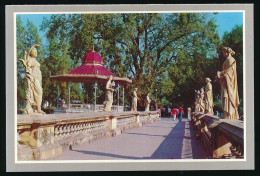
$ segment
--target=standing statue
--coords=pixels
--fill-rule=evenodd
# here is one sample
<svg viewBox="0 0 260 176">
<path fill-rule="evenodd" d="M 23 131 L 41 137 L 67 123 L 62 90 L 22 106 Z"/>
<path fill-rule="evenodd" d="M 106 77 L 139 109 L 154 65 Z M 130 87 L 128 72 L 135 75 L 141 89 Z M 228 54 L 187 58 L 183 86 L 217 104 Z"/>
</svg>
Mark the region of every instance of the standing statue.
<svg viewBox="0 0 260 176">
<path fill-rule="evenodd" d="M 191 120 L 191 112 L 192 110 L 189 106 L 187 109 L 188 120 Z"/>
<path fill-rule="evenodd" d="M 113 100 L 113 95 L 114 89 L 112 88 L 112 84 L 111 82 L 113 78 L 113 76 L 109 76 L 108 80 L 106 84 L 106 95 L 105 100 L 104 111 L 111 111 Z"/>
<path fill-rule="evenodd" d="M 213 109 L 214 104 L 213 103 L 213 99 L 212 86 L 210 78 L 206 78 L 205 94 L 205 101 L 206 105 L 205 109 L 205 113 L 210 114 L 214 115 L 212 114 L 214 114 Z"/>
<path fill-rule="evenodd" d="M 199 100 L 200 96 L 199 92 L 200 91 L 196 92 L 196 98 L 194 104 L 195 109 L 194 107 L 195 110 L 193 111 L 198 112 L 199 112 Z"/>
<path fill-rule="evenodd" d="M 149 97 L 149 92 L 146 97 L 146 102 L 145 111 L 149 111 L 150 103 L 151 101 Z"/>
<path fill-rule="evenodd" d="M 205 105 L 204 96 L 205 93 L 204 90 L 203 86 L 200 90 L 200 92 L 198 102 L 198 106 L 199 110 L 197 111 L 204 113 L 205 113 Z"/>
<path fill-rule="evenodd" d="M 132 104 L 131 111 L 137 111 L 137 102 L 138 98 L 137 93 L 138 88 L 135 88 L 133 93 Z"/>
<path fill-rule="evenodd" d="M 40 46 L 36 44 L 31 47 L 28 53 L 25 51 L 24 55 L 24 59 L 25 60 L 21 59 L 20 60 L 23 64 L 25 68 L 25 73 L 27 80 L 28 88 L 27 86 L 26 95 L 26 103 L 25 114 L 46 114 L 41 109 L 43 91 L 42 88 L 42 75 L 40 69 L 40 63 L 36 60 L 37 54 L 37 48 Z M 33 107 L 37 107 L 34 111 Z"/>
<path fill-rule="evenodd" d="M 224 47 L 222 50 L 223 54 L 226 59 L 222 67 L 223 67 L 223 71 L 218 71 L 217 74 L 217 78 L 219 81 L 221 85 L 221 96 L 222 102 L 223 118 L 230 119 L 239 119 L 238 110 L 238 106 L 240 105 L 238 93 L 237 81 L 236 62 L 234 58 L 232 57 L 235 53 L 232 49 L 228 47 Z"/>
</svg>

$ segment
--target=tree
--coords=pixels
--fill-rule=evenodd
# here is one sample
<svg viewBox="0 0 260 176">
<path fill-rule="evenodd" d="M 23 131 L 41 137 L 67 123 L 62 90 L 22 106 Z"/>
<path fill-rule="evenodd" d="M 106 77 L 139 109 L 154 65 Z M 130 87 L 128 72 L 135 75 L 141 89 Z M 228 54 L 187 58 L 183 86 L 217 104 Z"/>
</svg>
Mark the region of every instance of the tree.
<svg viewBox="0 0 260 176">
<path fill-rule="evenodd" d="M 166 97 L 169 102 L 176 100 L 178 95 L 184 99 L 183 101 L 179 98 L 180 103 L 189 104 L 193 101 L 193 96 L 194 88 L 198 88 L 204 83 L 205 77 L 209 74 L 207 69 L 214 63 L 216 55 L 216 48 L 220 42 L 213 17 L 205 13 L 178 13 L 158 14 L 154 13 L 140 14 L 120 14 L 91 14 L 53 15 L 49 20 L 45 20 L 42 26 L 47 32 L 48 39 L 55 38 L 59 43 L 66 44 L 66 53 L 71 61 L 72 67 L 80 66 L 82 58 L 88 49 L 95 48 L 103 58 L 107 67 L 118 76 L 125 76 L 133 79 L 133 84 L 126 88 L 128 102 L 130 102 L 133 87 L 139 87 L 138 94 L 143 96 L 149 92 L 155 95 L 155 89 L 163 89 L 160 93 L 161 98 Z M 85 92 L 91 89 L 89 87 L 85 87 Z"/>
<path fill-rule="evenodd" d="M 25 104 L 26 99 L 25 94 L 25 92 L 27 88 L 27 84 L 24 71 L 24 67 L 20 61 L 18 60 L 20 59 L 24 59 L 24 52 L 29 50 L 30 49 L 32 45 L 37 44 L 42 45 L 42 41 L 39 35 L 39 33 L 37 27 L 29 20 L 27 20 L 27 23 L 25 27 L 23 23 L 20 16 L 18 15 L 17 14 L 16 26 L 17 34 L 16 32 L 17 38 L 17 99 L 18 107 L 23 107 Z M 40 62 L 42 61 L 44 54 L 44 50 L 42 46 L 38 50 L 38 58 Z"/>
</svg>

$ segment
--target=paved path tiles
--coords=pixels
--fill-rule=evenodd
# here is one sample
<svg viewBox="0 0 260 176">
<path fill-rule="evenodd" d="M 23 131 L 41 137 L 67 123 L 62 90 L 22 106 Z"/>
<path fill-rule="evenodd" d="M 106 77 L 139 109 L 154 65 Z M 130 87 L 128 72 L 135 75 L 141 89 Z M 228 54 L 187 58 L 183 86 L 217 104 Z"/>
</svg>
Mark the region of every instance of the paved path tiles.
<svg viewBox="0 0 260 176">
<path fill-rule="evenodd" d="M 203 159 L 203 147 L 200 141 L 195 139 L 195 133 L 191 126 L 190 122 L 184 119 L 180 123 L 178 120 L 174 121 L 168 118 L 162 118 L 161 120 L 156 122 L 152 124 L 148 124 L 140 128 L 136 128 L 127 130 L 120 135 L 115 137 L 106 137 L 93 142 L 88 144 L 83 144 L 79 146 L 74 147 L 73 150 L 65 152 L 60 156 L 54 159 L 57 160 L 115 160 L 148 159 Z"/>
</svg>

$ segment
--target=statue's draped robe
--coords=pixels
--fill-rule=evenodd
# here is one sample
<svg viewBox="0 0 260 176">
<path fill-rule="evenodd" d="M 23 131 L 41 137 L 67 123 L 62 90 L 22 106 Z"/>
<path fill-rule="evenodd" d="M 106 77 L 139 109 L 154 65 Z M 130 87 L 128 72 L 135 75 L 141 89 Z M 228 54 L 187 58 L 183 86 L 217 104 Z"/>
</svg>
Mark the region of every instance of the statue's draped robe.
<svg viewBox="0 0 260 176">
<path fill-rule="evenodd" d="M 132 104 L 131 111 L 137 111 L 137 102 L 138 96 L 137 98 L 137 93 L 135 90 L 133 93 Z"/>
<path fill-rule="evenodd" d="M 239 118 L 238 111 L 237 109 L 240 103 L 239 102 L 238 90 L 237 83 L 236 63 L 235 59 L 233 57 L 229 56 L 223 64 L 223 70 L 224 74 L 223 75 L 220 79 L 221 89 L 222 107 L 223 113 L 223 117 L 227 119 L 237 119 Z"/>
<path fill-rule="evenodd" d="M 150 100 L 149 96 L 146 96 L 146 102 L 145 111 L 149 111 L 150 104 L 151 100 Z"/>
<path fill-rule="evenodd" d="M 206 109 L 206 113 L 210 114 L 214 114 L 213 109 L 213 96 L 212 89 L 212 85 L 209 81 L 205 87 L 205 95 Z"/>
<path fill-rule="evenodd" d="M 106 85 L 106 93 L 105 102 L 104 111 L 111 111 L 112 106 L 113 102 L 113 97 L 112 84 L 110 80 L 109 79 Z"/>
<path fill-rule="evenodd" d="M 195 112 L 199 112 L 199 97 L 197 97 L 194 104 L 195 110 Z"/>
<path fill-rule="evenodd" d="M 26 96 L 27 100 L 26 107 L 25 111 L 29 114 L 33 112 L 31 105 L 33 105 L 41 107 L 42 99 L 42 93 L 43 95 L 42 86 L 42 75 L 40 69 L 40 63 L 34 58 L 30 56 L 28 56 L 28 59 L 26 65 L 26 72 L 28 87 L 26 91 Z"/>
<path fill-rule="evenodd" d="M 205 105 L 204 96 L 204 92 L 202 92 L 201 91 L 200 96 L 198 100 L 199 113 L 200 112 L 205 113 Z"/>
</svg>

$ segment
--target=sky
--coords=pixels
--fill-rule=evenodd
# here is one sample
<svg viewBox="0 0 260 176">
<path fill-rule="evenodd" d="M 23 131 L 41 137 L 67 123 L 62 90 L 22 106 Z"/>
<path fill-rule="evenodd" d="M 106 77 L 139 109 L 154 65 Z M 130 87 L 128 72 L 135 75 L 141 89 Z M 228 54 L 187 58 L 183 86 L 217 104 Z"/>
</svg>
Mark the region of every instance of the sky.
<svg viewBox="0 0 260 176">
<path fill-rule="evenodd" d="M 234 25 L 239 25 L 243 24 L 243 13 L 241 12 L 219 12 L 219 13 L 212 15 L 215 17 L 216 21 L 215 21 L 218 26 L 218 28 L 217 29 L 221 40 L 225 32 L 229 32 L 236 26 Z M 32 14 L 28 15 L 22 14 L 24 15 L 20 15 L 24 25 L 27 23 L 27 19 L 34 23 L 35 26 L 39 29 L 40 29 L 40 26 L 44 17 L 50 18 L 51 14 Z M 43 42 L 44 44 L 46 40 L 44 36 L 45 34 L 45 32 L 39 30 L 40 35 L 43 40 Z"/>
</svg>

